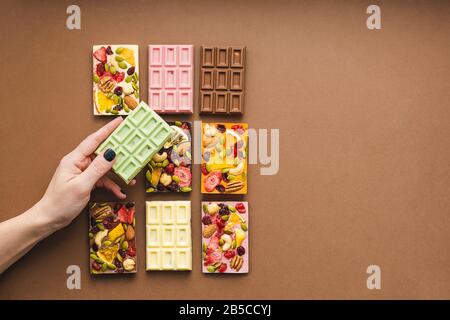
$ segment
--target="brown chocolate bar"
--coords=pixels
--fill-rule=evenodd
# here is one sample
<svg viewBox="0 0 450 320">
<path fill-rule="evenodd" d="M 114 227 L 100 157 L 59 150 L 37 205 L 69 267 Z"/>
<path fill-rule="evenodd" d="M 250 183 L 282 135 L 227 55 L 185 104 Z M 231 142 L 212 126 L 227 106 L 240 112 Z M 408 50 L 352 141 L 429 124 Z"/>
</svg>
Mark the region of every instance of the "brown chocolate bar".
<svg viewBox="0 0 450 320">
<path fill-rule="evenodd" d="M 219 46 L 215 47 L 209 46 L 201 46 L 200 69 L 200 112 L 204 114 L 243 114 L 244 110 L 244 85 L 245 63 L 245 47 L 235 47 Z"/>
</svg>

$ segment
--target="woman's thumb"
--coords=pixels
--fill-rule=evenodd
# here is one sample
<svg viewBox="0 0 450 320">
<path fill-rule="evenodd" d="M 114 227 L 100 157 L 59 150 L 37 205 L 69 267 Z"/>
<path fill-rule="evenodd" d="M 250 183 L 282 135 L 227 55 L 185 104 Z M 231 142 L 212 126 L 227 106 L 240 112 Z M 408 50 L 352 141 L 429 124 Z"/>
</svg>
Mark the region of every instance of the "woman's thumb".
<svg viewBox="0 0 450 320">
<path fill-rule="evenodd" d="M 95 186 L 96 182 L 108 172 L 111 168 L 114 163 L 114 160 L 116 156 L 115 152 L 111 149 L 107 149 L 104 153 L 97 156 L 86 169 L 79 177 L 84 185 L 88 185 L 91 189 Z"/>
</svg>

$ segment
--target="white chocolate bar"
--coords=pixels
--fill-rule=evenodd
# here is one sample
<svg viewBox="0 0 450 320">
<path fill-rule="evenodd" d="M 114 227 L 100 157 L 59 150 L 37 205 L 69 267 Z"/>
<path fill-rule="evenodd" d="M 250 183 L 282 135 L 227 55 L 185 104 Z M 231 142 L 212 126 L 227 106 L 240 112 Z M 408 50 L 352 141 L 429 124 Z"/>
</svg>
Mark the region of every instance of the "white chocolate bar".
<svg viewBox="0 0 450 320">
<path fill-rule="evenodd" d="M 148 201 L 146 204 L 146 252 L 147 270 L 192 270 L 192 251 L 191 228 L 191 205 L 190 201 Z"/>
</svg>

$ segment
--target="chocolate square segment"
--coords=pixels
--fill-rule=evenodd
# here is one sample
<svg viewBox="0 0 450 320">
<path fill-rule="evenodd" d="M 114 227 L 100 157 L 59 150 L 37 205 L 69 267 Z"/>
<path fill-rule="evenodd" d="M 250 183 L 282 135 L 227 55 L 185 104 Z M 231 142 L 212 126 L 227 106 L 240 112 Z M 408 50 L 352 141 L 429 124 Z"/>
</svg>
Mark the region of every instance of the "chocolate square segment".
<svg viewBox="0 0 450 320">
<path fill-rule="evenodd" d="M 217 56 L 216 57 L 217 64 L 216 66 L 220 68 L 227 68 L 229 65 L 229 48 L 227 47 L 218 47 L 216 51 Z"/>
<path fill-rule="evenodd" d="M 240 48 L 236 47 L 235 47 L 231 49 L 231 58 L 230 56 L 231 63 L 231 67 L 234 68 L 244 68 L 245 48 L 245 47 Z"/>
<path fill-rule="evenodd" d="M 231 90 L 235 90 L 242 91 L 243 89 L 243 71 L 241 70 L 233 70 L 231 71 L 230 80 L 230 88 Z"/>
<path fill-rule="evenodd" d="M 244 109 L 244 85 L 245 59 L 246 47 L 212 46 L 201 46 L 200 87 L 200 112 L 204 114 L 242 114 Z"/>
<path fill-rule="evenodd" d="M 228 111 L 228 93 L 224 92 L 219 92 L 215 93 L 215 109 L 216 113 L 227 113 Z"/>
<path fill-rule="evenodd" d="M 235 113 L 239 113 L 243 112 L 243 107 L 242 103 L 243 99 L 243 93 L 239 92 L 234 92 L 230 93 L 230 100 L 229 105 L 230 103 L 230 108 L 229 112 L 234 114 Z"/>
<path fill-rule="evenodd" d="M 215 65 L 215 48 L 213 47 L 202 47 L 201 50 L 201 66 L 204 67 L 214 67 Z"/>
<path fill-rule="evenodd" d="M 222 70 L 218 69 L 217 71 L 216 69 L 215 79 L 216 83 L 215 84 L 215 89 L 218 90 L 227 90 L 228 88 L 228 75 L 229 71 L 227 70 Z"/>
<path fill-rule="evenodd" d="M 200 107 L 204 112 L 211 113 L 213 112 L 213 92 L 209 92 L 203 91 L 201 92 L 200 103 Z"/>
<path fill-rule="evenodd" d="M 214 88 L 214 70 L 212 69 L 206 69 L 206 68 L 201 70 L 201 80 L 202 82 L 201 89 L 206 90 L 213 90 Z"/>
</svg>

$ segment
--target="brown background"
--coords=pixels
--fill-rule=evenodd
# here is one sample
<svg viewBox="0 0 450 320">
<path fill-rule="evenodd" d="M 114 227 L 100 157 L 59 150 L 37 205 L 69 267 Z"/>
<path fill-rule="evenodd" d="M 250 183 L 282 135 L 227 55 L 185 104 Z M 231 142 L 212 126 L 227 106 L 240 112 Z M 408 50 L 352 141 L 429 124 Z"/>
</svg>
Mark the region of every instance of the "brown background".
<svg viewBox="0 0 450 320">
<path fill-rule="evenodd" d="M 247 45 L 246 114 L 241 118 L 255 128 L 279 128 L 281 136 L 281 161 L 279 174 L 272 176 L 261 176 L 257 165 L 250 166 L 248 200 L 251 212 L 251 272 L 246 276 L 210 276 L 200 273 L 200 194 L 199 165 L 194 168 L 194 192 L 189 196 L 144 195 L 143 174 L 139 174 L 137 187 L 128 189 L 129 198 L 138 202 L 139 274 L 132 276 L 90 278 L 88 274 L 87 220 L 84 212 L 72 225 L 45 240 L 0 277 L 0 298 L 86 298 L 90 299 L 127 298 L 149 299 L 246 298 L 264 299 L 269 298 L 450 298 L 450 196 L 449 103 L 450 97 L 450 3 L 445 1 L 395 1 L 377 2 L 382 8 L 382 31 L 369 31 L 366 27 L 366 7 L 376 1 L 238 1 L 135 1 L 128 7 L 121 1 L 77 1 L 82 11 L 82 31 L 66 30 L 66 7 L 73 1 L 2 1 L 0 23 L 2 115 L 0 171 L 1 177 L 0 220 L 11 218 L 29 207 L 40 198 L 60 158 L 88 134 L 107 122 L 109 118 L 96 118 L 92 115 L 91 92 L 91 48 L 93 44 L 109 42 L 140 44 L 142 98 L 147 99 L 147 45 L 151 43 L 194 44 L 198 67 L 200 44 Z M 192 272 L 145 272 L 144 201 L 150 199 L 191 199 L 193 211 L 192 223 L 194 251 Z M 82 265 L 82 290 L 69 291 L 66 287 L 66 267 L 71 264 Z M 382 290 L 367 290 L 365 269 L 372 263 L 382 267 Z M 95 191 L 94 199 L 112 200 L 112 194 Z M 198 96 L 196 90 L 195 115 L 182 118 L 210 120 L 197 114 Z"/>
</svg>

